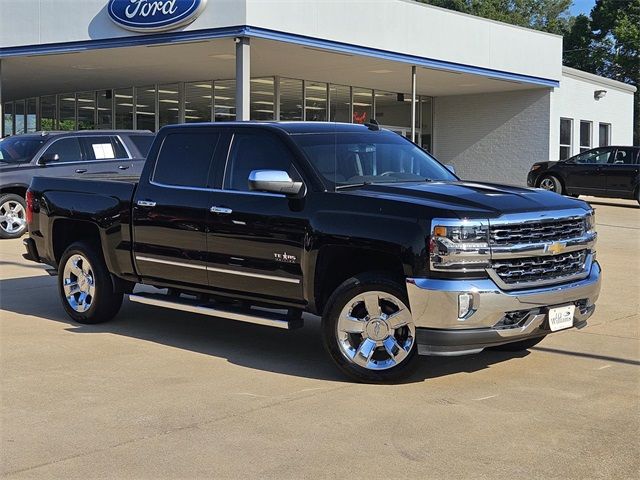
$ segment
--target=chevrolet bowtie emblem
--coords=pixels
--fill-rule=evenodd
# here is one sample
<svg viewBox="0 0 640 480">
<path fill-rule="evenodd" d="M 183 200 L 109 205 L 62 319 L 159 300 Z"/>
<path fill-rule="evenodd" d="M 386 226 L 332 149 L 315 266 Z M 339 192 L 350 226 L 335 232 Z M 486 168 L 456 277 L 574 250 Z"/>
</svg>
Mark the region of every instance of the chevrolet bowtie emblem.
<svg viewBox="0 0 640 480">
<path fill-rule="evenodd" d="M 556 255 L 563 252 L 566 248 L 566 244 L 558 242 L 555 242 L 547 246 L 546 251 L 551 253 L 554 255 Z"/>
</svg>

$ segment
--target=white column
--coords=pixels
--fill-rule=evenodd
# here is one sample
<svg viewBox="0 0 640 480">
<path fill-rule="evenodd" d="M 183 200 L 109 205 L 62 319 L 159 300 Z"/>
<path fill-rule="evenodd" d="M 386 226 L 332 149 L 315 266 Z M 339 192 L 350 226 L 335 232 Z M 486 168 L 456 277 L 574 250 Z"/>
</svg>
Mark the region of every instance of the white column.
<svg viewBox="0 0 640 480">
<path fill-rule="evenodd" d="M 247 37 L 239 37 L 235 39 L 236 43 L 236 121 L 242 121 L 250 120 L 250 39 Z"/>
<path fill-rule="evenodd" d="M 412 74 L 411 83 L 412 87 L 411 96 L 411 139 L 414 143 L 416 140 L 416 110 L 417 106 L 416 85 L 416 66 L 412 66 Z"/>
<path fill-rule="evenodd" d="M 2 60 L 0 60 L 0 123 L 0 140 L 3 136 L 4 132 L 4 118 L 3 111 L 2 90 Z"/>
</svg>

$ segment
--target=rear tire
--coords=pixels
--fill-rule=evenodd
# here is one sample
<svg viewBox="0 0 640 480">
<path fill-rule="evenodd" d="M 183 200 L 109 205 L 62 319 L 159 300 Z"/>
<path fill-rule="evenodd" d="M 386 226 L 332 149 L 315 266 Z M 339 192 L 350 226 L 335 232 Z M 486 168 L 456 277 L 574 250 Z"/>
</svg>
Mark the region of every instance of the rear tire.
<svg viewBox="0 0 640 480">
<path fill-rule="evenodd" d="M 5 194 L 0 196 L 0 239 L 13 239 L 21 237 L 27 231 L 26 212 L 26 203 L 23 197 L 15 194 Z"/>
<path fill-rule="evenodd" d="M 562 184 L 558 178 L 552 175 L 544 175 L 540 180 L 538 186 L 540 188 L 560 194 L 564 193 L 563 192 Z"/>
<path fill-rule="evenodd" d="M 82 242 L 76 242 L 67 248 L 63 254 L 59 264 L 58 279 L 59 292 L 63 306 L 68 316 L 78 323 L 87 324 L 95 324 L 105 322 L 111 319 L 118 313 L 123 301 L 123 293 L 115 290 L 113 282 L 102 256 L 94 247 Z"/>
<path fill-rule="evenodd" d="M 541 342 L 547 336 L 542 336 L 515 342 L 509 343 L 492 347 L 492 349 L 500 351 L 507 351 L 514 352 L 527 350 L 533 347 Z"/>
<path fill-rule="evenodd" d="M 382 274 L 366 273 L 348 279 L 337 288 L 327 302 L 322 321 L 322 331 L 325 348 L 340 370 L 354 380 L 366 383 L 377 383 L 394 382 L 409 376 L 416 369 L 418 362 L 415 328 L 408 305 L 406 290 L 403 284 Z"/>
</svg>

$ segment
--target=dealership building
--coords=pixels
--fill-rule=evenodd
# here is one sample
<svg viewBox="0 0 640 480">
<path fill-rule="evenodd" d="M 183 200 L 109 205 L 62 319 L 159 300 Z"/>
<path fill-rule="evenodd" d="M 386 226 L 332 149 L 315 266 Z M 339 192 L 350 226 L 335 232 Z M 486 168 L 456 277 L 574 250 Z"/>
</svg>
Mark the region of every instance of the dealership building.
<svg viewBox="0 0 640 480">
<path fill-rule="evenodd" d="M 631 145 L 635 87 L 562 66 L 562 37 L 492 21 L 405 0 L 1 0 L 0 5 L 0 97 L 3 136 L 45 130 L 102 129 L 145 129 L 154 131 L 169 123 L 242 120 L 320 121 L 364 123 L 374 119 L 383 126 L 415 140 L 444 163 L 453 164 L 462 178 L 524 184 L 529 166 L 535 161 L 564 158 L 599 145 Z"/>
</svg>

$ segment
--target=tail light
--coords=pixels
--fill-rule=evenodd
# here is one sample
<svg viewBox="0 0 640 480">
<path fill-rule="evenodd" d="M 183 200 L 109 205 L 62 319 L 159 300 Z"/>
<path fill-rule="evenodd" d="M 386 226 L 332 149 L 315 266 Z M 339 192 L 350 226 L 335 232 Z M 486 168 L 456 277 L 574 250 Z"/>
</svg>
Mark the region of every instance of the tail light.
<svg viewBox="0 0 640 480">
<path fill-rule="evenodd" d="M 32 191 L 28 190 L 27 189 L 25 201 L 26 201 L 26 214 L 25 216 L 27 224 L 32 224 L 34 205 L 34 196 Z"/>
</svg>

